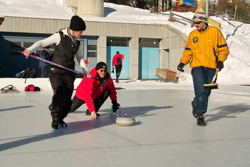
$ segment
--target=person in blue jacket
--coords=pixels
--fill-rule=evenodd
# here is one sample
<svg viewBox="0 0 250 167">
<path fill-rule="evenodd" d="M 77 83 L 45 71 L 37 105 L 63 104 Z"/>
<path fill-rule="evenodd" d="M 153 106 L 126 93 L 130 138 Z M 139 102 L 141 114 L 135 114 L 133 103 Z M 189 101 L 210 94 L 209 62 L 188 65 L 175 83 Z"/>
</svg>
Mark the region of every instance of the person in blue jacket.
<svg viewBox="0 0 250 167">
<path fill-rule="evenodd" d="M 41 70 L 41 78 L 45 78 L 47 75 L 48 68 L 48 64 L 47 63 L 43 61 L 39 61 L 39 67 Z M 50 57 L 49 52 L 50 46 L 46 46 L 43 50 L 40 55 L 40 58 L 47 60 L 49 60 Z"/>
</svg>

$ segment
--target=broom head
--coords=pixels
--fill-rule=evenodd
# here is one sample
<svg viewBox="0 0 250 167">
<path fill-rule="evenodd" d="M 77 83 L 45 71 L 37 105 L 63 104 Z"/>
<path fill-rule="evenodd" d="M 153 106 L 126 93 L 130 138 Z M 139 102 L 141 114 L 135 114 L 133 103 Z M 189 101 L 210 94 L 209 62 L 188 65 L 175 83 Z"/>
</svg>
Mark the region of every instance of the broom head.
<svg viewBox="0 0 250 167">
<path fill-rule="evenodd" d="M 204 84 L 203 87 L 204 90 L 217 89 L 218 89 L 218 84 L 216 83 L 212 83 L 208 84 Z"/>
</svg>

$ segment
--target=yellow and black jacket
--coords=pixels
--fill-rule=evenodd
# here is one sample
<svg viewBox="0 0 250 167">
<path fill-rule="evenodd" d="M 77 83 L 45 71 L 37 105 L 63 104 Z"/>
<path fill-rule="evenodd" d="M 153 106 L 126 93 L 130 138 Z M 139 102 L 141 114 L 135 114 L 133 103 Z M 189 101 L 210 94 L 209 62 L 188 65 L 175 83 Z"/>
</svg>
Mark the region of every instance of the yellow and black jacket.
<svg viewBox="0 0 250 167">
<path fill-rule="evenodd" d="M 190 67 L 192 68 L 196 67 L 201 66 L 213 69 L 216 69 L 217 64 L 218 60 L 224 62 L 227 58 L 229 51 L 226 41 L 223 36 L 221 32 L 218 28 L 211 26 L 207 26 L 205 30 L 203 31 L 193 30 L 190 34 L 187 40 L 184 52 L 183 51 L 183 56 L 180 61 L 182 63 L 186 65 L 190 62 Z"/>
</svg>

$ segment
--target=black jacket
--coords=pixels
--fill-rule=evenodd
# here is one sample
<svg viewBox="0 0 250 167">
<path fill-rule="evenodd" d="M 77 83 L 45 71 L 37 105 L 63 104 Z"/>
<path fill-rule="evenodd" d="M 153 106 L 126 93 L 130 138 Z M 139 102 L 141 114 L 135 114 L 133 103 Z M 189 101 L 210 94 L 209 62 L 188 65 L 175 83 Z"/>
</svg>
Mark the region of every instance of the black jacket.
<svg viewBox="0 0 250 167">
<path fill-rule="evenodd" d="M 75 68 L 75 64 L 74 57 L 76 54 L 79 48 L 80 44 L 80 42 L 78 41 L 74 44 L 68 35 L 63 34 L 63 33 L 60 29 L 59 33 L 61 37 L 61 40 L 59 44 L 54 46 L 54 54 L 52 62 L 74 70 Z M 72 72 L 66 70 L 59 67 L 58 67 L 51 65 L 50 70 L 50 72 L 55 73 L 68 74 L 72 74 Z"/>
</svg>

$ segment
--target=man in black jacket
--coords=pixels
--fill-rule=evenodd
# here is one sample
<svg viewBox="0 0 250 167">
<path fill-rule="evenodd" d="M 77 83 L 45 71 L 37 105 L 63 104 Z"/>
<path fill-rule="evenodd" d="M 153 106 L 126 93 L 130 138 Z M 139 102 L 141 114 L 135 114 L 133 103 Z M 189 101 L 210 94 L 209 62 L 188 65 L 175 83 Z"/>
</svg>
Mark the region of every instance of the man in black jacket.
<svg viewBox="0 0 250 167">
<path fill-rule="evenodd" d="M 89 77 L 87 69 L 83 59 L 83 55 L 80 49 L 79 51 L 80 41 L 78 39 L 86 28 L 85 22 L 79 16 L 75 15 L 71 19 L 69 28 L 61 29 L 60 31 L 45 39 L 37 42 L 23 52 L 27 59 L 29 54 L 37 49 L 45 46 L 54 45 L 54 51 L 53 62 L 57 64 L 61 65 L 74 70 L 75 66 L 74 58 L 75 54 L 77 59 L 84 73 Z M 71 98 L 74 88 L 75 74 L 71 72 L 56 66 L 50 65 L 50 71 L 49 75 L 50 81 L 54 94 L 52 98 L 52 103 L 48 106 L 51 112 L 52 120 L 52 125 L 51 125 L 53 129 L 58 129 L 58 126 L 63 127 L 67 127 L 67 124 L 63 120 L 67 115 L 70 109 L 72 103 Z"/>
</svg>

